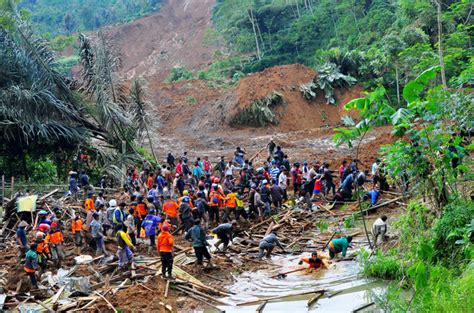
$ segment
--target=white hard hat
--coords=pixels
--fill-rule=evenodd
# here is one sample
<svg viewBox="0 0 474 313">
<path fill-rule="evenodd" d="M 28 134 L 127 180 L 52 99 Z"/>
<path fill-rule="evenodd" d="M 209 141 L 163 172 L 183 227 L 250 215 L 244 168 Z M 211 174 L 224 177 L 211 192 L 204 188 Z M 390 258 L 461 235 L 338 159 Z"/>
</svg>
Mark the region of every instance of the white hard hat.
<svg viewBox="0 0 474 313">
<path fill-rule="evenodd" d="M 117 205 L 117 201 L 114 199 L 113 199 L 109 201 L 109 206 L 112 207 L 116 207 Z"/>
<path fill-rule="evenodd" d="M 46 236 L 45 235 L 43 232 L 39 231 L 36 233 L 36 239 L 42 239 Z"/>
</svg>

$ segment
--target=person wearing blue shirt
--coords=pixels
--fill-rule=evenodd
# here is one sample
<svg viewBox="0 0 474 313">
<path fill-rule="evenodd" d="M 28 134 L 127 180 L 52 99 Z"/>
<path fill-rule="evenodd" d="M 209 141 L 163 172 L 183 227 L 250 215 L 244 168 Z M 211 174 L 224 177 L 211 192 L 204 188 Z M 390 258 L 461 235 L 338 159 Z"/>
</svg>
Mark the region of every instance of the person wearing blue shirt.
<svg viewBox="0 0 474 313">
<path fill-rule="evenodd" d="M 379 197 L 380 191 L 376 189 L 374 189 L 368 192 L 367 192 L 364 198 L 365 200 L 370 199 L 370 202 L 371 206 L 374 206 L 376 203 Z"/>
<path fill-rule="evenodd" d="M 344 189 L 350 190 L 352 189 L 352 185 L 354 181 L 354 175 L 353 173 L 349 173 L 351 174 L 347 175 L 342 183 L 341 188 Z"/>
<path fill-rule="evenodd" d="M 142 223 L 142 228 L 146 229 L 145 230 L 145 234 L 150 240 L 150 250 L 153 251 L 155 246 L 155 241 L 157 225 L 163 221 L 163 219 L 155 215 L 156 211 L 153 209 L 148 212 L 148 214 L 145 218 Z"/>
<path fill-rule="evenodd" d="M 162 172 L 159 172 L 156 178 L 156 187 L 153 188 L 156 189 L 157 189 L 160 194 L 163 194 L 164 187 L 166 186 L 166 182 L 164 178 L 161 173 Z"/>
<path fill-rule="evenodd" d="M 192 245 L 194 249 L 197 260 L 197 265 L 202 265 L 204 256 L 208 261 L 208 266 L 211 266 L 211 256 L 207 248 L 208 243 L 206 239 L 206 233 L 200 224 L 200 220 L 195 218 L 194 222 L 194 226 L 186 233 L 185 238 L 187 240 L 192 240 Z"/>
<path fill-rule="evenodd" d="M 278 181 L 278 177 L 280 173 L 280 171 L 275 161 L 272 162 L 272 167 L 270 168 L 269 173 L 272 179 L 272 181 Z"/>
<path fill-rule="evenodd" d="M 18 261 L 19 261 L 23 258 L 25 254 L 28 249 L 27 241 L 26 228 L 28 225 L 28 223 L 24 221 L 21 221 L 18 226 L 16 233 L 16 239 L 19 251 Z"/>
</svg>

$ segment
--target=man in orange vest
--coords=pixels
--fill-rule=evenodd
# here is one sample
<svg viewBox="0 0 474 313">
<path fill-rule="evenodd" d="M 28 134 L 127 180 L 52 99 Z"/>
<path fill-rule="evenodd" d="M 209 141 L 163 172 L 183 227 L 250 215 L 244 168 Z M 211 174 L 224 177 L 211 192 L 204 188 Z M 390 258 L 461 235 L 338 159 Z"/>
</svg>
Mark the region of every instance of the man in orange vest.
<svg viewBox="0 0 474 313">
<path fill-rule="evenodd" d="M 179 206 L 176 201 L 174 201 L 168 194 L 166 197 L 166 201 L 163 205 L 163 211 L 164 213 L 170 221 L 172 225 L 177 226 L 178 224 L 178 218 L 177 220 Z"/>
<path fill-rule="evenodd" d="M 85 208 L 87 212 L 95 208 L 94 200 L 93 197 L 93 193 L 88 193 L 88 197 L 86 199 L 84 203 L 84 208 Z"/>
<path fill-rule="evenodd" d="M 168 273 L 168 278 L 172 278 L 173 258 L 172 253 L 174 242 L 173 236 L 169 233 L 169 229 L 167 225 L 163 224 L 162 228 L 162 232 L 160 234 L 157 239 L 157 250 L 160 255 L 162 263 L 162 277 L 165 278 L 167 277 L 166 275 Z"/>
<path fill-rule="evenodd" d="M 143 197 L 141 194 L 137 196 L 137 204 L 136 204 L 134 212 L 135 216 L 135 222 L 137 230 L 137 236 L 140 236 L 141 232 L 142 224 L 143 219 L 147 216 L 147 206 L 145 202 L 143 201 Z"/>
<path fill-rule="evenodd" d="M 210 222 L 212 223 L 215 221 L 217 225 L 218 224 L 220 219 L 219 218 L 219 209 L 222 207 L 225 197 L 219 192 L 217 184 L 213 184 L 212 187 L 211 191 L 209 195 L 209 207 L 210 205 L 209 218 Z"/>
<path fill-rule="evenodd" d="M 320 256 L 317 252 L 313 252 L 310 258 L 302 258 L 299 262 L 298 264 L 302 266 L 303 262 L 309 265 L 309 269 L 314 269 L 316 270 L 321 268 L 322 269 L 327 269 L 328 267 L 324 260 L 325 258 L 324 256 Z"/>
<path fill-rule="evenodd" d="M 37 247 L 37 243 L 33 243 L 30 247 L 30 249 L 26 252 L 26 256 L 24 268 L 25 271 L 30 278 L 31 282 L 34 287 L 37 287 L 37 283 L 36 272 L 39 267 L 38 262 L 38 257 L 36 251 Z"/>
<path fill-rule="evenodd" d="M 61 262 L 64 258 L 63 244 L 64 240 L 63 235 L 59 227 L 57 222 L 53 222 L 51 225 L 51 230 L 47 235 L 45 241 L 48 244 L 51 251 L 52 258 L 54 263 L 57 268 L 60 268 Z"/>
<path fill-rule="evenodd" d="M 236 198 L 237 194 L 236 195 L 237 188 L 234 188 L 233 191 L 228 193 L 225 199 L 225 212 L 223 216 L 223 222 L 228 222 L 229 220 L 230 215 L 232 212 L 236 218 L 237 214 L 236 210 L 237 206 Z"/>
<path fill-rule="evenodd" d="M 76 247 L 76 254 L 80 254 L 81 252 L 81 248 L 83 244 L 83 223 L 79 215 L 76 215 L 71 224 L 72 228 L 72 234 L 73 234 Z M 90 213 L 91 212 L 95 212 L 95 209 L 91 209 Z"/>
<path fill-rule="evenodd" d="M 36 238 L 35 243 L 37 244 L 37 248 L 36 250 L 38 257 L 38 261 L 40 268 L 41 268 L 40 273 L 45 271 L 47 266 L 47 260 L 51 257 L 49 248 L 45 241 L 45 234 L 42 232 L 38 231 L 36 234 Z"/>
</svg>

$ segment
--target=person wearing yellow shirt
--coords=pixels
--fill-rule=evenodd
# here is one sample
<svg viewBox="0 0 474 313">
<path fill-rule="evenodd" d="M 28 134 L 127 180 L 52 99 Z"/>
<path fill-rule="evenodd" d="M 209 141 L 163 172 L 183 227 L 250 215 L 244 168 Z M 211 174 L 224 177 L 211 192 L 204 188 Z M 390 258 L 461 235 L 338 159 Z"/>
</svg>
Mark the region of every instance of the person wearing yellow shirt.
<svg viewBox="0 0 474 313">
<path fill-rule="evenodd" d="M 119 261 L 119 269 L 123 269 L 127 267 L 129 263 L 131 263 L 133 256 L 132 250 L 136 247 L 133 245 L 129 236 L 126 231 L 126 225 L 120 224 L 116 235 L 118 246 L 117 254 Z"/>
</svg>

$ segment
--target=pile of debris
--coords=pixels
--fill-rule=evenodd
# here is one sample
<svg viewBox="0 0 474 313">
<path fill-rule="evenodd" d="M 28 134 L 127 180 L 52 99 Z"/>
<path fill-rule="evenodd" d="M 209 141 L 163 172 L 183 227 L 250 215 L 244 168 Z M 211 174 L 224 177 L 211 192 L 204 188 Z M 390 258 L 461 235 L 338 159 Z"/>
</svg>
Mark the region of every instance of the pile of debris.
<svg viewBox="0 0 474 313">
<path fill-rule="evenodd" d="M 191 244 L 176 236 L 173 274 L 177 277 L 172 280 L 165 280 L 160 277 L 161 269 L 161 259 L 141 246 L 135 254 L 134 260 L 129 271 L 118 270 L 118 263 L 114 254 L 95 257 L 86 254 L 80 255 L 74 254 L 74 244 L 69 233 L 69 227 L 65 228 L 66 241 L 65 245 L 66 259 L 63 263 L 63 267 L 56 272 L 43 273 L 39 289 L 30 292 L 29 282 L 19 261 L 15 240 L 15 233 L 20 217 L 15 209 L 15 201 L 11 200 L 5 207 L 4 221 L 0 231 L 0 304 L 0 310 L 39 311 L 67 311 L 102 310 L 118 312 L 116 308 L 125 308 L 129 310 L 144 310 L 176 312 L 180 308 L 212 307 L 218 310 L 218 306 L 230 305 L 223 299 L 231 294 L 224 286 L 231 284 L 233 273 L 268 268 L 278 271 L 273 263 L 257 259 L 258 246 L 261 239 L 273 231 L 277 231 L 278 237 L 287 252 L 296 254 L 324 249 L 335 235 L 342 231 L 336 227 L 317 232 L 319 220 L 328 220 L 339 225 L 343 218 L 352 214 L 359 209 L 357 203 L 348 203 L 345 210 L 335 210 L 339 205 L 325 201 L 316 202 L 313 206 L 314 210 L 307 210 L 299 203 L 284 205 L 280 212 L 254 225 L 241 221 L 237 236 L 229 247 L 226 254 L 213 254 L 213 267 L 199 268 L 192 266 L 196 260 Z M 66 220 L 77 214 L 85 216 L 85 211 L 80 203 L 66 197 L 52 198 L 58 191 L 57 189 L 37 198 L 38 207 L 44 208 L 52 212 L 51 207 L 61 207 Z M 397 202 L 401 199 L 396 195 L 390 195 L 394 198 L 387 199 L 371 209 Z M 106 242 L 107 251 L 112 252 L 116 251 L 115 239 L 109 238 Z M 30 218 L 33 226 L 35 219 L 35 212 L 31 212 Z M 123 194 L 115 194 L 115 198 L 125 198 Z"/>
</svg>

